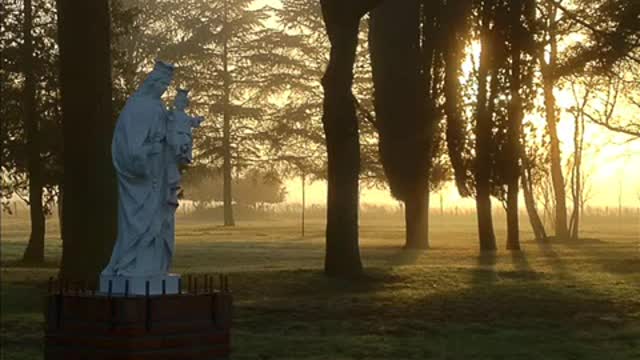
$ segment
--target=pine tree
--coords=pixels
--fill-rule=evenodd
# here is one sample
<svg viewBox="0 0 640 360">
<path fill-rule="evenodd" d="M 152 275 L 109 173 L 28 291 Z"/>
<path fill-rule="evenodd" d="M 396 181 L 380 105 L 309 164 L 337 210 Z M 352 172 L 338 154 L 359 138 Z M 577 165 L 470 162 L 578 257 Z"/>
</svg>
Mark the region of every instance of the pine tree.
<svg viewBox="0 0 640 360">
<path fill-rule="evenodd" d="M 273 97 L 282 90 L 284 79 L 280 78 L 292 63 L 282 49 L 291 43 L 290 36 L 265 25 L 272 15 L 269 7 L 254 8 L 251 0 L 227 0 L 207 1 L 201 0 L 179 1 L 166 0 L 156 4 L 156 16 L 143 28 L 145 33 L 161 29 L 165 39 L 156 39 L 160 57 L 176 64 L 178 71 L 176 78 L 178 85 L 191 89 L 192 99 L 192 110 L 206 118 L 202 129 L 197 132 L 196 145 L 198 162 L 210 166 L 221 166 L 224 180 L 224 225 L 234 226 L 232 179 L 247 169 L 258 166 L 270 159 L 268 145 L 274 104 Z"/>
<path fill-rule="evenodd" d="M 55 41 L 56 37 L 55 10 L 54 0 L 32 2 L 3 2 L 2 34 L 1 38 L 3 53 L 0 74 L 1 78 L 2 106 L 0 112 L 2 127 L 0 134 L 2 166 L 2 185 L 0 190 L 5 211 L 10 211 L 10 203 L 15 196 L 29 204 L 32 212 L 32 232 L 23 260 L 38 263 L 44 261 L 44 234 L 46 217 L 59 197 L 61 177 L 61 117 L 59 104 L 58 53 Z"/>
</svg>

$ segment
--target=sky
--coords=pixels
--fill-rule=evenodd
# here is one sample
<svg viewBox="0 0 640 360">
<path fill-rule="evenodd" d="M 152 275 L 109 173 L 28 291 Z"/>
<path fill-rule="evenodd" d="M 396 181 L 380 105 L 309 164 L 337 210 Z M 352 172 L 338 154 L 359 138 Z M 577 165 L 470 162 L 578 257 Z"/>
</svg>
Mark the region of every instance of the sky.
<svg viewBox="0 0 640 360">
<path fill-rule="evenodd" d="M 619 144 L 627 138 L 623 136 L 617 136 L 592 124 L 585 131 L 586 138 L 585 143 L 589 143 L 590 149 L 586 149 L 584 154 L 585 160 L 584 168 L 590 175 L 586 186 L 591 188 L 591 199 L 587 202 L 588 206 L 601 206 L 617 207 L 620 195 L 622 207 L 640 207 L 640 140 L 626 144 Z M 362 189 L 361 194 L 361 202 L 366 203 L 394 206 L 399 203 L 390 196 L 388 190 L 382 189 Z M 457 193 L 455 187 L 450 184 L 442 190 L 445 208 L 462 207 L 473 207 L 475 203 L 470 199 L 462 199 Z M 324 204 L 326 200 L 326 183 L 321 181 L 306 185 L 306 204 Z M 287 180 L 287 202 L 301 203 L 301 179 Z M 560 135 L 565 143 L 571 141 L 572 128 L 568 126 L 561 126 Z M 435 202 L 432 207 L 438 206 Z"/>
<path fill-rule="evenodd" d="M 585 143 L 583 153 L 584 162 L 583 169 L 587 173 L 586 188 L 590 189 L 587 206 L 610 207 L 617 207 L 619 200 L 623 207 L 640 208 L 640 138 L 629 142 L 630 136 L 614 133 L 600 126 L 588 122 L 585 126 Z M 573 144 L 573 118 L 566 112 L 574 103 L 567 91 L 556 91 L 558 105 L 562 110 L 558 130 L 564 160 L 572 152 Z M 389 191 L 385 189 L 361 189 L 361 202 L 375 204 L 395 206 L 399 203 L 389 195 Z M 475 207 L 474 201 L 470 199 L 464 199 L 459 196 L 453 184 L 449 184 L 441 192 L 446 207 Z M 307 185 L 306 203 L 311 204 L 324 204 L 326 200 L 326 182 L 320 181 Z M 300 179 L 287 180 L 287 202 L 301 202 L 301 186 Z M 617 113 L 622 117 L 633 117 L 637 119 L 640 115 L 632 110 L 620 108 Z M 431 207 L 439 205 L 434 202 Z"/>
</svg>

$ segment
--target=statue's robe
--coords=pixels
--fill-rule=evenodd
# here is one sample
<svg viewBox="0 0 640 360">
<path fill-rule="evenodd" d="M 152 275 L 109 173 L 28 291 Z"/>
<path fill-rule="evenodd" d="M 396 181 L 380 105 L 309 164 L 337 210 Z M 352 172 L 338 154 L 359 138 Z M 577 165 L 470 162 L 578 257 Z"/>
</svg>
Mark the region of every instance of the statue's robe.
<svg viewBox="0 0 640 360">
<path fill-rule="evenodd" d="M 119 202 L 118 207 L 118 236 L 110 262 L 103 272 L 104 275 L 150 276 L 167 274 L 174 251 L 174 234 L 175 226 L 174 215 L 175 207 L 170 204 L 169 167 L 173 161 L 170 147 L 167 141 L 167 112 L 160 99 L 145 94 L 135 94 L 127 102 L 118 119 L 112 142 L 112 157 L 118 179 Z"/>
</svg>

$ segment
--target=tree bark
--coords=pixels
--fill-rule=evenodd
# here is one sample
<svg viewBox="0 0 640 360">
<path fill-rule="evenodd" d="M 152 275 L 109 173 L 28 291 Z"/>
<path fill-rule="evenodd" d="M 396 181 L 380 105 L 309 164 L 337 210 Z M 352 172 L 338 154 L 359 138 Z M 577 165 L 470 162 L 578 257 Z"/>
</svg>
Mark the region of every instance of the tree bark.
<svg viewBox="0 0 640 360">
<path fill-rule="evenodd" d="M 63 215 L 64 201 L 63 203 L 64 190 L 62 186 L 63 185 L 59 185 L 59 189 L 57 201 L 57 211 L 59 227 L 59 235 L 61 240 L 63 240 L 64 228 L 64 223 L 62 213 Z"/>
<path fill-rule="evenodd" d="M 424 188 L 420 188 L 413 197 L 408 198 L 405 202 L 405 216 L 406 238 L 405 249 L 427 249 L 429 246 L 429 205 L 430 195 L 428 189 Z"/>
<path fill-rule="evenodd" d="M 478 228 L 479 242 L 481 251 L 492 251 L 497 249 L 492 220 L 492 214 L 490 181 L 492 162 L 490 156 L 490 144 L 492 140 L 491 115 L 488 109 L 487 80 L 490 67 L 490 50 L 489 31 L 490 8 L 489 1 L 485 1 L 483 10 L 480 63 L 478 73 L 479 78 L 477 103 L 478 103 L 476 127 L 476 160 L 474 172 L 476 183 L 476 201 Z"/>
<path fill-rule="evenodd" d="M 511 69 L 510 88 L 511 98 L 509 106 L 509 122 L 507 130 L 507 134 L 509 150 L 508 155 L 507 188 L 507 250 L 520 250 L 519 227 L 519 218 L 518 201 L 520 168 L 521 146 L 520 140 L 521 136 L 521 130 L 523 117 L 522 100 L 520 92 L 521 82 L 521 39 L 520 24 L 522 12 L 522 0 L 512 0 L 510 3 L 510 10 L 511 22 L 510 26 L 511 44 Z"/>
<path fill-rule="evenodd" d="M 44 263 L 45 218 L 42 198 L 43 194 L 43 186 L 41 172 L 40 145 L 39 125 L 36 113 L 36 81 L 33 68 L 34 62 L 34 53 L 32 33 L 33 22 L 32 17 L 32 5 L 31 0 L 23 0 L 24 13 L 23 32 L 24 37 L 23 52 L 23 68 L 24 76 L 23 111 L 26 142 L 27 164 L 30 213 L 31 225 L 31 231 L 28 244 L 23 255 L 23 261 L 29 263 Z"/>
<path fill-rule="evenodd" d="M 63 186 L 64 190 L 63 223 L 63 251 L 60 276 L 67 279 L 95 282 L 100 272 L 109 260 L 117 232 L 117 184 L 111 158 L 110 146 L 115 122 L 112 113 L 112 102 L 109 0 L 76 1 L 70 0 L 58 0 L 58 43 L 60 51 L 60 74 L 63 122 L 64 152 L 63 156 L 64 164 Z"/>
<path fill-rule="evenodd" d="M 529 171 L 529 168 L 524 164 L 522 171 L 521 178 L 522 186 L 526 209 L 532 230 L 537 241 L 544 241 L 547 237 L 544 225 L 539 215 L 536 207 L 535 198 L 533 191 L 533 185 Z"/>
<path fill-rule="evenodd" d="M 353 76 L 353 67 L 355 60 L 360 18 L 366 13 L 359 5 L 365 1 L 344 2 L 339 0 L 321 0 L 324 21 L 331 46 L 330 58 L 322 83 L 324 91 L 323 112 L 322 120 L 326 139 L 328 162 L 328 184 L 325 273 L 330 276 L 357 276 L 363 271 L 359 251 L 358 220 L 360 155 L 358 127 L 352 90 Z"/>
<path fill-rule="evenodd" d="M 571 182 L 573 206 L 572 213 L 570 220 L 569 232 L 571 240 L 578 240 L 579 236 L 579 228 L 584 196 L 582 182 L 582 151 L 584 139 L 584 112 L 588 101 L 589 93 L 589 89 L 584 96 L 584 101 L 579 108 L 577 108 L 574 117 L 574 159 Z"/>
<path fill-rule="evenodd" d="M 303 173 L 301 177 L 302 193 L 302 199 L 301 220 L 301 237 L 304 238 L 305 234 L 305 221 L 306 199 L 306 191 L 305 193 L 306 177 L 304 173 Z"/>
<path fill-rule="evenodd" d="M 556 100 L 553 91 L 555 84 L 555 72 L 557 57 L 556 22 L 555 18 L 557 10 L 555 6 L 551 4 L 548 6 L 550 15 L 549 35 L 550 37 L 550 47 L 549 62 L 545 64 L 544 59 L 540 59 L 542 72 L 545 110 L 548 130 L 550 137 L 550 164 L 553 188 L 555 197 L 555 225 L 556 237 L 566 239 L 568 235 L 565 183 L 562 171 L 561 158 L 560 143 L 557 132 Z"/>
<path fill-rule="evenodd" d="M 231 144 L 230 139 L 231 126 L 230 101 L 230 74 L 228 66 L 228 48 L 227 17 L 228 5 L 226 0 L 225 0 L 223 17 L 224 27 L 222 31 L 223 35 L 223 51 L 222 55 L 223 69 L 223 194 L 224 226 L 235 226 L 233 211 L 232 182 Z"/>
</svg>

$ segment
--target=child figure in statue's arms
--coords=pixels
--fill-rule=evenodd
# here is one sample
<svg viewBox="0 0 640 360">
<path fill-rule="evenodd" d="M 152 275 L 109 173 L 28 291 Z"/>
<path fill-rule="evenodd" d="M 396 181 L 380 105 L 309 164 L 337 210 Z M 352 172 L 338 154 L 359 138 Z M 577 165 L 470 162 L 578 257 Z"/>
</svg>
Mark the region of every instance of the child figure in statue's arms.
<svg viewBox="0 0 640 360">
<path fill-rule="evenodd" d="M 189 105 L 188 90 L 182 89 L 178 89 L 174 102 L 174 107 L 169 118 L 169 141 L 174 153 L 175 165 L 170 171 L 169 182 L 172 189 L 169 200 L 171 204 L 177 206 L 178 202 L 177 200 L 181 191 L 179 184 L 180 178 L 179 166 L 191 163 L 193 159 L 193 147 L 192 128 L 198 128 L 204 117 L 193 117 L 186 114 L 185 109 Z"/>
<path fill-rule="evenodd" d="M 174 108 L 172 112 L 172 121 L 174 122 L 175 128 L 174 134 L 175 136 L 175 147 L 177 159 L 180 164 L 188 164 L 192 162 L 193 158 L 193 149 L 192 128 L 197 128 L 203 120 L 203 117 L 193 117 L 186 114 L 184 109 L 189 105 L 188 90 L 178 89 L 178 91 L 174 103 Z"/>
</svg>

